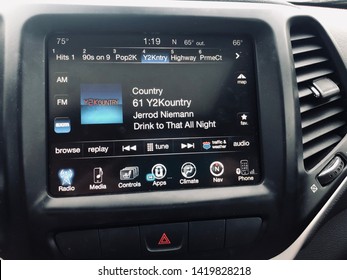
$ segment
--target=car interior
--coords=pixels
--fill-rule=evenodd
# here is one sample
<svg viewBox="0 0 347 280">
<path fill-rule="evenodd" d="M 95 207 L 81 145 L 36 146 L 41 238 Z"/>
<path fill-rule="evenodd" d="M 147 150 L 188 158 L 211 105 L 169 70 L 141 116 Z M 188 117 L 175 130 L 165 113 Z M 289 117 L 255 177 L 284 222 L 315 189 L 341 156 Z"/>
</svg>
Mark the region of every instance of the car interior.
<svg viewBox="0 0 347 280">
<path fill-rule="evenodd" d="M 347 259 L 347 253 L 347 1 L 311 0 L 181 1 L 108 1 L 49 0 L 45 1 L 14 1 L 0 5 L 0 259 L 221 259 L 229 260 L 297 259 Z"/>
</svg>

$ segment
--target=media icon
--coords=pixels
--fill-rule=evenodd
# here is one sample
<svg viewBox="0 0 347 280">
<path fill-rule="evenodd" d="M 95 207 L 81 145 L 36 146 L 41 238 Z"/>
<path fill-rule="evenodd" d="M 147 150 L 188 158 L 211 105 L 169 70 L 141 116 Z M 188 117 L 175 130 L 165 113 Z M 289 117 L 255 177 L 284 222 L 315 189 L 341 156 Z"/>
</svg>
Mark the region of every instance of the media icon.
<svg viewBox="0 0 347 280">
<path fill-rule="evenodd" d="M 217 161 L 213 162 L 210 166 L 210 171 L 213 176 L 219 177 L 223 175 L 224 171 L 224 166 L 221 162 Z"/>
<path fill-rule="evenodd" d="M 94 184 L 99 184 L 103 182 L 103 171 L 101 167 L 97 167 L 93 169 L 93 180 Z"/>
<path fill-rule="evenodd" d="M 153 175 L 155 178 L 155 179 L 159 180 L 163 179 L 166 175 L 167 174 L 167 170 L 165 166 L 162 164 L 157 164 L 153 166 L 151 171 Z"/>
<path fill-rule="evenodd" d="M 194 164 L 190 162 L 187 162 L 183 164 L 181 168 L 181 173 L 184 177 L 188 179 L 193 178 L 196 174 L 197 169 L 195 165 Z"/>
<path fill-rule="evenodd" d="M 138 166 L 134 166 L 132 167 L 127 167 L 123 168 L 120 172 L 120 180 L 132 180 L 139 176 L 139 168 Z"/>
<path fill-rule="evenodd" d="M 58 176 L 60 180 L 61 185 L 64 186 L 71 186 L 73 184 L 74 170 L 72 169 L 60 169 L 58 172 Z"/>
</svg>

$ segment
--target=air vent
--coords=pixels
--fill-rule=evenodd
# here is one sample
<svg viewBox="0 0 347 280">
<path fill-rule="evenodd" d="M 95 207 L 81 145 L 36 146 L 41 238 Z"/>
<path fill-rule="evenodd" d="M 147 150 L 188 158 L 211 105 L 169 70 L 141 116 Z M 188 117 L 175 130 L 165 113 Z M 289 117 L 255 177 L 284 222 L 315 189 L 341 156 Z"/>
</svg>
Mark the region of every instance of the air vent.
<svg viewBox="0 0 347 280">
<path fill-rule="evenodd" d="M 300 26 L 296 26 L 291 29 L 291 41 L 298 88 L 301 118 L 303 153 L 304 165 L 307 170 L 311 169 L 331 151 L 336 146 L 346 133 L 346 102 L 345 92 L 340 82 L 333 62 L 329 54 L 322 38 L 318 34 L 314 32 L 314 28 L 307 28 L 307 24 Z"/>
</svg>

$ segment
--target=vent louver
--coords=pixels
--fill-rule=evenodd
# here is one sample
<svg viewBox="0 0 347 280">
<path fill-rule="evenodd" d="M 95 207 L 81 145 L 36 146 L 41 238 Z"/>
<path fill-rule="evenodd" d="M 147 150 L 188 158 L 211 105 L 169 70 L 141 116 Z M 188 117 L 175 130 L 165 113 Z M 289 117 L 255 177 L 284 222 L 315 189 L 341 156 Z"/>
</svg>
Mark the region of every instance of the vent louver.
<svg viewBox="0 0 347 280">
<path fill-rule="evenodd" d="M 306 29 L 301 26 L 296 26 L 291 29 L 291 41 L 298 88 L 301 118 L 303 152 L 303 156 L 305 168 L 309 170 L 313 167 L 334 148 L 346 133 L 346 117 L 345 92 L 340 82 L 333 62 L 321 37 L 317 34 L 312 32 L 313 28 Z"/>
</svg>

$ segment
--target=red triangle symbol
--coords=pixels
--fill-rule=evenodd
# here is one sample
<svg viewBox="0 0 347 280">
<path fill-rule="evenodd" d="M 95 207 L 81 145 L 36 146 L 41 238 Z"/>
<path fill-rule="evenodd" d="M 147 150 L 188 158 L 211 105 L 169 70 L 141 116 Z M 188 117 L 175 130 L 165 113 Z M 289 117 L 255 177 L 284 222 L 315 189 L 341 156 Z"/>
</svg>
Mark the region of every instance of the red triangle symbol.
<svg viewBox="0 0 347 280">
<path fill-rule="evenodd" d="M 171 242 L 169 238 L 167 237 L 166 233 L 163 233 L 158 243 L 158 245 L 167 245 L 171 244 Z"/>
</svg>

